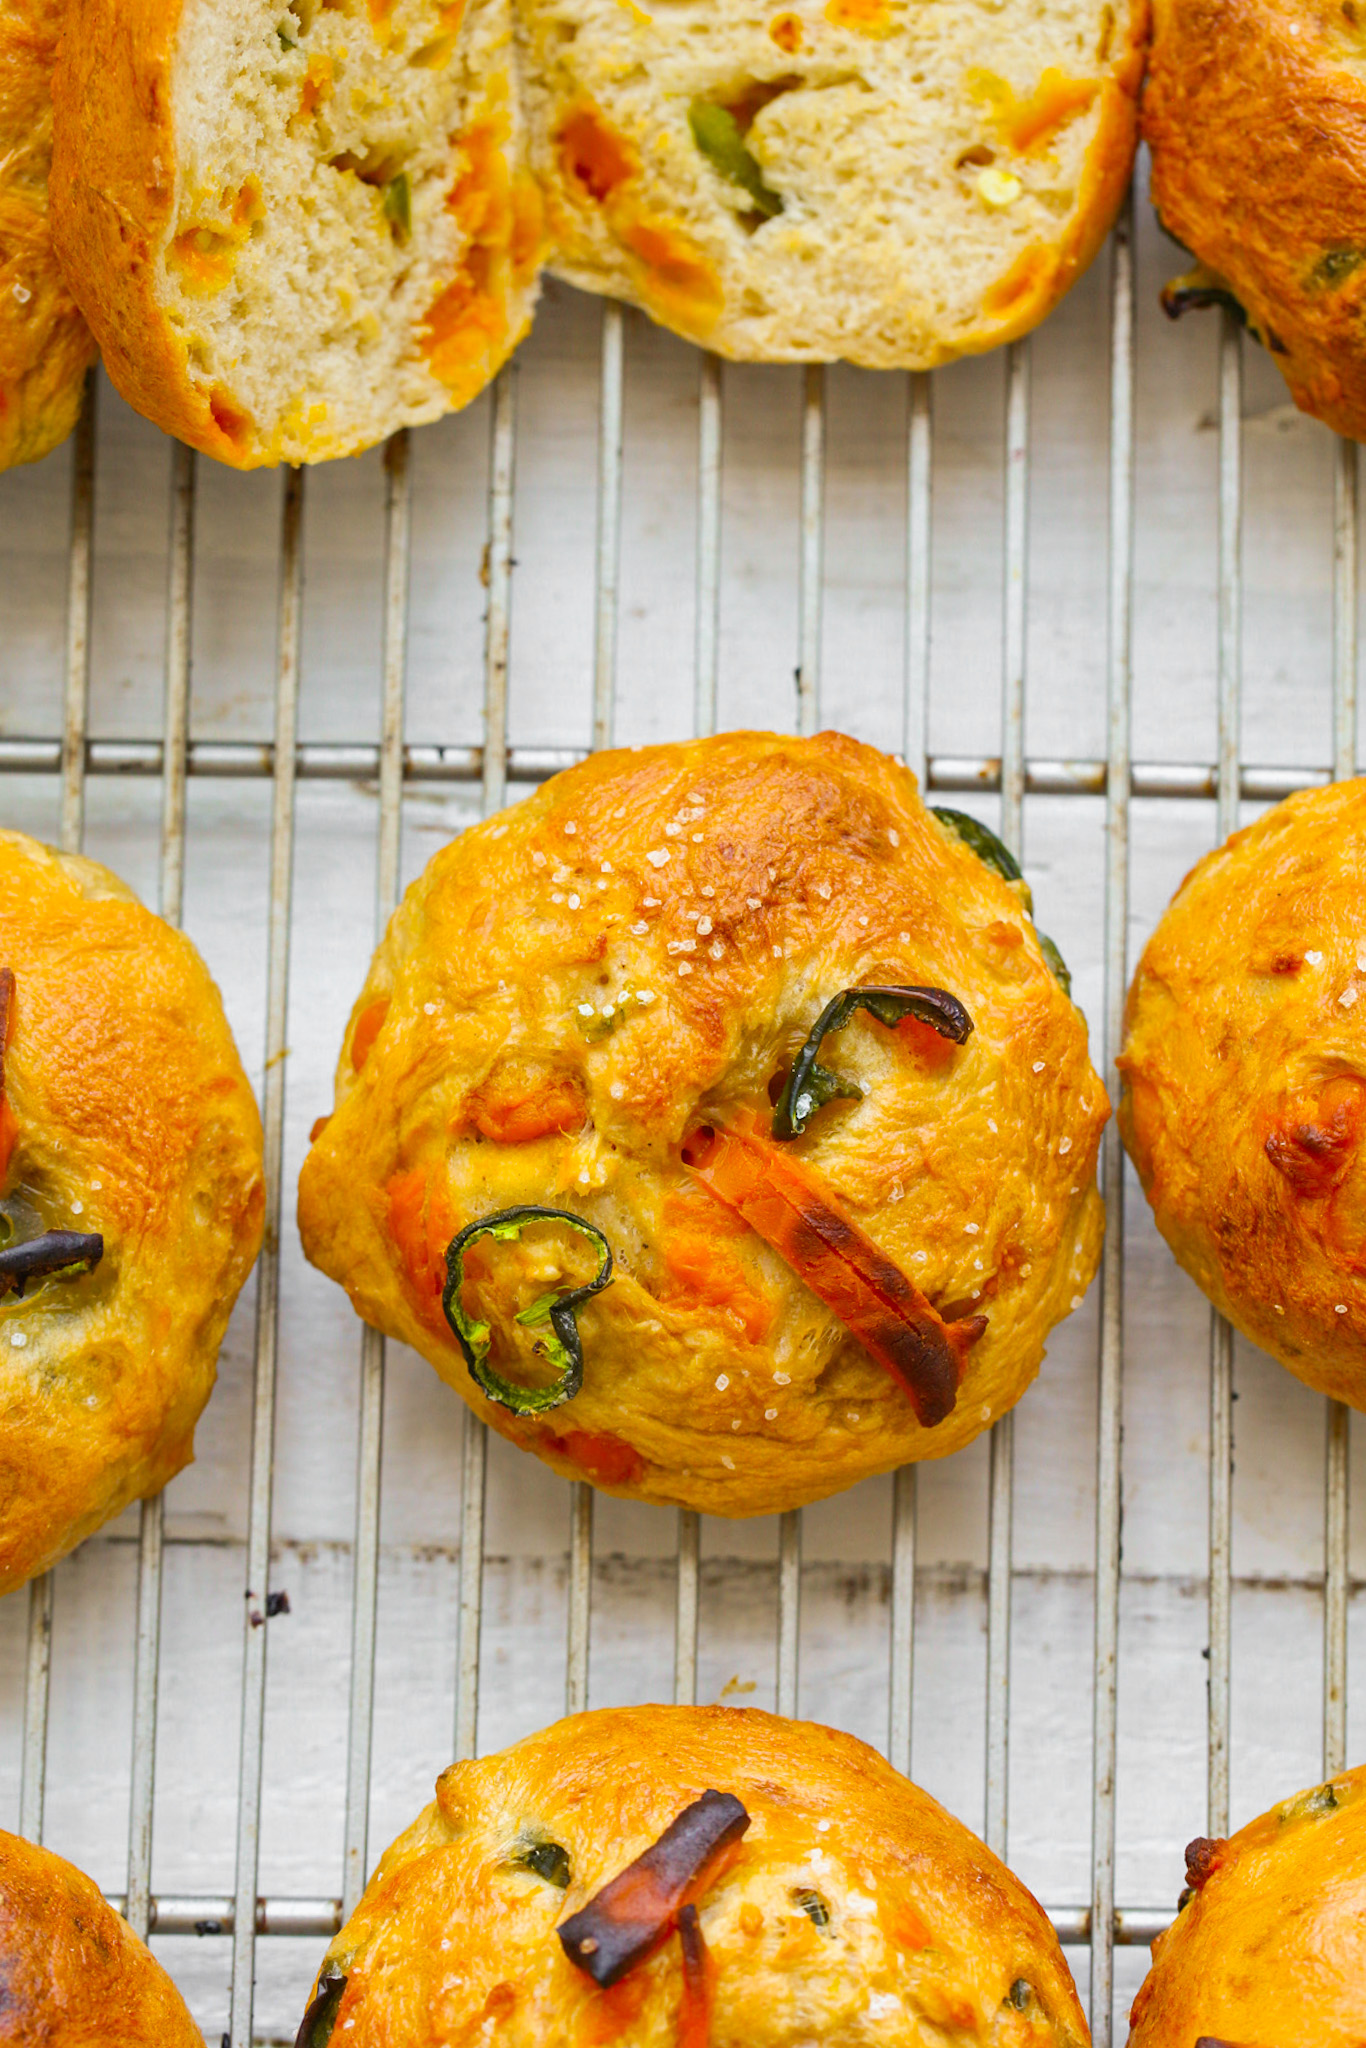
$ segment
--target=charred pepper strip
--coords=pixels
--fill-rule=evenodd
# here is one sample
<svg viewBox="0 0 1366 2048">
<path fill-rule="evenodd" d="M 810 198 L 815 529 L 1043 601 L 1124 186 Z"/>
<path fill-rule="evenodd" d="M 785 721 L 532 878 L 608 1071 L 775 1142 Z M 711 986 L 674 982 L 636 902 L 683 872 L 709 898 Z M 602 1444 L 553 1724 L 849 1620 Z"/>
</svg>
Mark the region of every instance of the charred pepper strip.
<svg viewBox="0 0 1366 2048">
<path fill-rule="evenodd" d="M 974 1029 L 971 1017 L 958 999 L 940 988 L 912 986 L 874 986 L 843 990 L 825 1006 L 798 1054 L 773 1115 L 772 1136 L 786 1142 L 800 1135 L 817 1109 L 836 1097 L 862 1099 L 862 1089 L 819 1064 L 818 1055 L 825 1035 L 842 1029 L 860 1008 L 867 1011 L 889 1028 L 912 1016 L 954 1043 L 962 1044 Z"/>
<path fill-rule="evenodd" d="M 981 1314 L 947 1324 L 921 1292 L 841 1208 L 808 1168 L 756 1132 L 702 1125 L 686 1139 L 681 1156 L 692 1172 L 781 1256 L 867 1350 L 904 1387 L 923 1427 L 934 1427 L 953 1411 L 968 1352 L 987 1325 Z"/>
<path fill-rule="evenodd" d="M 328 2048 L 348 1981 L 346 1974 L 337 1972 L 333 1966 L 326 1964 L 318 1981 L 316 1993 L 305 2013 L 296 2037 L 295 2048 Z"/>
<path fill-rule="evenodd" d="M 12 1292 L 22 1299 L 28 1283 L 32 1280 L 60 1275 L 72 1277 L 93 1271 L 102 1258 L 104 1247 L 102 1235 L 50 1230 L 37 1237 L 0 1250 L 0 1298 Z"/>
<path fill-rule="evenodd" d="M 714 1874 L 716 1861 L 751 1825 L 747 1811 L 735 1796 L 708 1789 L 673 1821 L 660 1838 L 556 1929 L 567 1957 L 604 1989 L 614 1984 L 669 1936 L 690 1896 L 700 1892 Z"/>
<path fill-rule="evenodd" d="M 443 1312 L 461 1347 L 472 1378 L 490 1400 L 516 1413 L 542 1413 L 570 1401 L 581 1389 L 584 1363 L 574 1310 L 610 1283 L 613 1265 L 611 1249 L 603 1233 L 577 1215 L 552 1208 L 526 1205 L 497 1212 L 465 1227 L 449 1244 L 446 1255 L 447 1281 L 442 1297 Z M 516 1320 L 526 1327 L 546 1326 L 545 1353 L 561 1377 L 546 1388 L 524 1387 L 501 1377 L 487 1362 L 492 1343 L 489 1323 L 469 1317 L 461 1302 L 464 1261 L 468 1248 L 483 1235 L 502 1241 L 517 1240 L 526 1226 L 539 1221 L 561 1222 L 589 1239 L 599 1249 L 600 1263 L 592 1280 L 578 1288 L 545 1294 L 517 1314 Z"/>
<path fill-rule="evenodd" d="M 677 2033 L 677 2048 L 708 2048 L 713 2000 L 715 1970 L 702 1932 L 697 1906 L 689 1902 L 678 1914 L 678 1927 L 682 1956 L 683 1991 Z"/>
</svg>

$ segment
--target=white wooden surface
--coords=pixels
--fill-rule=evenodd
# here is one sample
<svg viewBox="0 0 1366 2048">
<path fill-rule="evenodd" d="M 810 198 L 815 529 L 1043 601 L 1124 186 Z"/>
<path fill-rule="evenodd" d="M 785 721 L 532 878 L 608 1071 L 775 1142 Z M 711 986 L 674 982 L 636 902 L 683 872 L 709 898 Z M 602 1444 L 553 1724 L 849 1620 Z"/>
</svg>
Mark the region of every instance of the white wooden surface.
<svg viewBox="0 0 1366 2048">
<path fill-rule="evenodd" d="M 1208 1310 L 1159 1242 L 1132 1183 L 1128 1208 L 1117 1902 L 1173 1906 L 1185 1840 L 1205 1828 Z M 273 1580 L 292 1609 L 270 1623 L 261 1892 L 329 1896 L 341 1886 L 360 1329 L 340 1291 L 306 1266 L 291 1229 L 284 1234 Z M 1009 1859 L 1050 1907 L 1088 1902 L 1097 1305 L 1094 1289 L 1017 1412 Z M 252 1320 L 250 1287 L 231 1328 L 194 1466 L 170 1488 L 153 1885 L 161 1893 L 232 1891 Z M 1320 1774 L 1324 1403 L 1240 1342 L 1236 1360 L 1232 1797 L 1234 1823 Z M 1140 204 L 1134 759 L 1214 762 L 1218 324 L 1167 325 L 1155 295 L 1178 261 Z M 1104 756 L 1109 265 L 1104 256 L 1033 343 L 1026 747 L 1031 757 Z M 554 285 L 519 363 L 510 718 L 513 744 L 586 746 L 591 729 L 600 305 Z M 389 1347 L 371 1857 L 414 1814 L 452 1750 L 462 1408 L 420 1359 Z M 1330 759 L 1332 438 L 1289 406 L 1273 366 L 1249 345 L 1245 389 L 1245 760 L 1326 768 Z M 617 737 L 632 742 L 687 734 L 692 720 L 698 356 L 628 313 Z M 838 369 L 829 373 L 822 719 L 892 749 L 902 745 L 907 379 Z M 931 751 L 989 755 L 1000 751 L 1003 362 L 989 357 L 935 376 Z M 793 724 L 801 372 L 726 368 L 719 722 Z M 57 1571 L 46 1839 L 120 1892 L 127 1846 L 137 1516 L 130 1513 Z M 481 739 L 488 401 L 415 437 L 408 741 L 476 744 Z M 971 1825 L 983 1824 L 986 1442 L 921 1472 L 913 1773 Z M 373 784 L 300 784 L 287 1087 L 286 1187 L 292 1187 L 372 941 L 377 805 Z M 145 740 L 161 730 L 170 443 L 100 392 L 91 734 Z M 480 1744 L 496 1748 L 563 1710 L 568 1490 L 539 1464 L 492 1444 Z M 281 480 L 199 466 L 192 731 L 199 739 L 270 737 Z M 302 737 L 375 742 L 379 718 L 383 473 L 378 451 L 307 477 Z M 886 1479 L 806 1514 L 800 1710 L 886 1744 L 891 1487 Z M 60 731 L 69 452 L 0 481 L 0 740 Z M 268 783 L 191 780 L 186 925 L 207 956 L 258 1085 L 263 1041 Z M 597 1505 L 590 1696 L 593 1705 L 670 1696 L 675 1516 L 603 1499 Z M 776 1524 L 704 1523 L 699 1697 L 774 1701 Z M 1027 798 L 1026 870 L 1096 1032 L 1101 984 L 1102 800 Z M 1135 801 L 1131 960 L 1179 877 L 1214 837 L 1212 802 Z M 160 793 L 156 780 L 91 778 L 86 846 L 155 900 Z M 267 1938 L 258 1945 L 257 2036 L 291 2040 L 322 1943 Z M 0 1604 L 0 1824 L 17 1824 L 26 1601 Z M 227 2025 L 228 1942 L 215 1936 L 158 1941 L 212 2044 Z M 476 788 L 424 786 L 404 798 L 403 878 L 475 815 Z M 1350 1756 L 1366 1753 L 1366 1547 L 1355 1513 Z M 0 777 L 3 822 L 56 837 L 57 777 Z M 1146 1959 L 1130 1948 L 1117 1956 L 1117 2007 L 1126 2008 Z M 1366 1501 L 1365 1430 L 1356 1427 L 1353 1495 Z"/>
</svg>

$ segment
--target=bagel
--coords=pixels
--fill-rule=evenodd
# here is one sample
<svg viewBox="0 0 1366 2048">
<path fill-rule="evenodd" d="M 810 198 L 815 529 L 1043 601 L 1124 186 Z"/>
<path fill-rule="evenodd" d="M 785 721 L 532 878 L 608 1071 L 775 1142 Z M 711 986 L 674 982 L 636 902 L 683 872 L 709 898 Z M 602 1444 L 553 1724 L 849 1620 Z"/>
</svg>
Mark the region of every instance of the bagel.
<svg viewBox="0 0 1366 2048">
<path fill-rule="evenodd" d="M 53 228 L 59 254 L 116 386 L 134 408 L 192 445 L 238 468 L 349 455 L 394 432 L 469 403 L 495 373 L 529 324 L 538 270 L 541 205 L 521 159 L 521 117 L 508 0 L 324 0 L 138 0 L 74 0 L 54 88 Z"/>
<path fill-rule="evenodd" d="M 554 271 L 576 285 L 630 301 L 675 331 L 730 358 L 771 361 L 849 361 L 871 367 L 925 369 L 1015 338 L 1039 323 L 1091 260 L 1109 229 L 1131 175 L 1147 0 L 942 0 L 931 8 L 897 0 L 678 0 L 649 8 L 614 0 L 515 0 L 525 58 L 531 160 L 545 192 Z"/>
<path fill-rule="evenodd" d="M 492 1426 L 566 1474 L 627 1495 L 738 1516 L 790 1508 L 912 1459 L 941 1457 L 969 1442 L 1018 1399 L 1040 1366 L 1048 1329 L 1080 1301 L 1097 1265 L 1103 1218 L 1093 1170 L 1108 1105 L 1056 955 L 1035 931 L 1018 868 L 971 820 L 928 813 L 907 770 L 848 738 L 733 733 L 717 739 L 596 755 L 437 853 L 393 917 L 345 1031 L 334 1100 L 301 1170 L 298 1217 L 306 1256 L 345 1287 L 363 1318 L 416 1347 Z"/>
<path fill-rule="evenodd" d="M 1180 1264 L 1238 1330 L 1310 1385 L 1357 1407 L 1366 1406 L 1366 1149 L 1366 923 L 1360 882 L 1366 860 L 1366 780 L 1358 779 L 1292 795 L 1199 862 L 1179 889 L 1143 951 L 1127 1001 L 1120 1128 L 1158 1225 Z"/>
<path fill-rule="evenodd" d="M 85 372 L 95 353 L 91 337 L 59 270 L 52 247 L 48 211 L 48 185 L 52 131 L 50 82 L 63 15 L 62 0 L 0 0 L 0 470 L 42 458 L 68 436 L 79 413 Z"/>
<path fill-rule="evenodd" d="M 119 879 L 93 861 L 55 852 L 15 832 L 0 831 L 0 1517 L 0 1593 L 43 1571 L 132 1501 L 157 1491 L 192 1458 L 194 1427 L 213 1386 L 217 1354 L 232 1304 L 260 1248 L 264 1205 L 260 1122 L 213 983 L 191 942 L 144 908 Z"/>
<path fill-rule="evenodd" d="M 931 2041 L 989 2040 L 999 2048 L 1080 2048 L 1089 2039 L 1071 1978 L 1046 1915 L 1023 1886 L 964 1826 L 852 1736 L 750 1710 L 646 1706 L 580 1714 L 481 1761 L 454 1765 L 437 1781 L 436 1800 L 384 1855 L 354 1914 L 329 1948 L 298 2036 L 299 2048 L 390 2048 L 388 2044 L 493 2039 L 508 2048 L 629 2040 L 633 2048 L 802 2048 L 816 2040 L 861 2048 L 917 2048 Z"/>
<path fill-rule="evenodd" d="M 184 2048 L 204 2048 L 203 2039 L 169 1976 L 86 1875 L 54 1854 L 11 1834 L 0 1833 L 0 2043 L 17 2048 Z"/>
<path fill-rule="evenodd" d="M 1153 1964 L 1132 2008 L 1129 2048 L 1221 2048 L 1221 2044 L 1265 2044 L 1267 2048 L 1356 2048 L 1366 2036 L 1366 1769 L 1358 1767 L 1276 1806 L 1226 1840 L 1198 1838 L 1186 1849 L 1187 1881 L 1176 1920 L 1153 1944 Z"/>
<path fill-rule="evenodd" d="M 1355 0 L 1154 0 L 1154 31 L 1141 125 L 1152 152 L 1151 193 L 1164 227 L 1197 258 L 1198 268 L 1167 285 L 1162 301 L 1170 315 L 1219 301 L 1229 304 L 1271 353 L 1297 405 L 1350 438 L 1366 438 L 1366 7 Z"/>
</svg>

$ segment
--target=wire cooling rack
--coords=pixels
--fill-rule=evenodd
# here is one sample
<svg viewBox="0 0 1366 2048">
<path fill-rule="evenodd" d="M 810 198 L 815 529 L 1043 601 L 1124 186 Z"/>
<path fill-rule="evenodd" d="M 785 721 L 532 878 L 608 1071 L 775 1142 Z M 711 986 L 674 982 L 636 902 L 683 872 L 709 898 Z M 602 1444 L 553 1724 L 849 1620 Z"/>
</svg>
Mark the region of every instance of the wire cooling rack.
<svg viewBox="0 0 1366 2048">
<path fill-rule="evenodd" d="M 232 1504 L 218 1534 L 174 1526 L 176 1491 L 127 1518 L 6 1607 L 9 1820 L 88 1866 L 181 1979 L 211 2040 L 228 2048 L 288 2039 L 322 1945 L 354 1906 L 381 1841 L 417 1809 L 407 1781 L 382 1791 L 394 1747 L 426 1784 L 446 1759 L 421 1685 L 453 1710 L 455 1755 L 604 1698 L 751 1696 L 847 1722 L 949 1799 L 1040 1891 L 1084 1985 L 1103 2048 L 1171 1911 L 1182 1840 L 1231 1823 L 1231 1758 L 1245 1746 L 1234 1820 L 1347 1759 L 1350 1420 L 1238 1347 L 1157 1248 L 1110 1127 L 1101 1172 L 1110 1229 L 1092 1302 L 1054 1346 L 1063 1364 L 956 1469 L 908 1468 L 839 1509 L 786 1514 L 760 1536 L 566 1489 L 498 1443 L 373 1331 L 280 1319 L 292 1217 L 287 1111 L 302 1129 L 327 1101 L 300 1099 L 301 1038 L 326 1073 L 373 930 L 382 927 L 406 875 L 461 821 L 582 757 L 566 720 L 587 709 L 592 744 L 777 720 L 744 665 L 769 635 L 796 652 L 789 716 L 800 732 L 826 717 L 902 750 L 929 790 L 982 800 L 1010 846 L 1031 857 L 1025 800 L 1048 846 L 1051 883 L 1091 908 L 1073 914 L 1079 985 L 1110 1084 L 1135 936 L 1142 933 L 1183 866 L 1248 807 L 1350 773 L 1357 761 L 1356 449 L 1288 416 L 1263 365 L 1248 364 L 1268 398 L 1246 423 L 1243 344 L 1234 324 L 1137 345 L 1133 213 L 1127 211 L 1091 279 L 1042 335 L 960 374 L 862 380 L 821 369 L 738 372 L 653 334 L 637 317 L 557 291 L 541 317 L 593 351 L 596 416 L 576 439 L 555 407 L 565 386 L 553 348 L 526 410 L 515 366 L 458 428 L 462 547 L 474 530 L 469 504 L 485 498 L 481 713 L 473 725 L 478 613 L 465 604 L 458 706 L 421 739 L 408 677 L 441 537 L 418 547 L 417 440 L 397 435 L 382 453 L 382 572 L 375 574 L 377 523 L 354 574 L 368 583 L 372 636 L 346 657 L 351 571 L 326 570 L 333 616 L 319 631 L 363 681 L 304 731 L 305 562 L 343 487 L 326 473 L 214 478 L 182 447 L 172 450 L 160 666 L 165 720 L 158 738 L 119 730 L 115 689 L 99 697 L 113 731 L 91 718 L 92 647 L 115 680 L 120 617 L 155 615 L 138 546 L 125 533 L 100 567 L 94 388 L 71 450 L 65 590 L 31 596 L 30 511 L 56 531 L 53 467 L 3 481 L 10 578 L 0 764 L 16 818 L 73 849 L 86 842 L 87 792 L 115 793 L 90 849 L 134 864 L 173 923 L 187 915 L 187 868 L 202 830 L 204 904 L 250 896 L 262 963 L 262 1002 L 235 1009 L 232 970 L 247 942 L 234 925 L 210 950 L 249 1062 L 259 1061 L 268 1189 L 266 1243 L 209 1416 L 236 1399 L 240 1430 L 209 1476 Z M 278 520 L 272 731 L 241 732 L 198 698 L 196 582 L 237 521 Z M 822 690 L 832 644 L 858 635 L 860 510 L 836 468 L 849 393 L 896 385 L 897 625 L 871 600 L 832 708 Z M 1133 756 L 1135 589 L 1147 591 L 1153 671 L 1188 644 L 1216 743 L 1197 759 Z M 1136 563 L 1139 371 L 1151 362 L 1154 492 L 1166 491 L 1162 391 L 1215 349 L 1213 409 L 1183 423 L 1183 526 Z M 1086 356 L 1097 401 L 1079 427 L 1100 498 L 1063 465 L 1041 535 L 1030 358 L 1063 326 L 1066 364 Z M 279 1536 L 275 1488 L 309 1431 L 288 1390 L 327 1351 L 334 1401 L 351 1410 L 328 1480 L 337 1512 L 309 1522 L 307 1486 Z M 300 986 L 299 947 L 320 958 L 314 890 L 327 847 L 360 839 L 375 880 L 376 918 L 348 879 L 340 906 L 352 930 L 329 1001 Z M 1068 561 L 1083 553 L 1092 586 L 1073 680 L 1085 753 L 1026 754 L 1026 669 L 1032 721 L 1058 735 L 1046 706 L 1070 643 Z M 1253 766 L 1241 748 L 1245 618 L 1264 598 L 1279 607 L 1257 686 L 1279 708 L 1289 766 Z M 954 438 L 984 392 L 1004 409 L 992 454 L 997 525 L 965 522 L 951 499 Z M 451 1509 L 437 1537 L 386 1522 L 409 1487 L 402 1450 L 436 1417 Z M 1277 507 L 1276 462 L 1297 449 L 1331 502 L 1306 588 L 1279 588 L 1303 501 Z M 654 409 L 674 407 L 676 471 L 646 478 L 644 515 L 631 512 L 628 354 L 646 443 Z M 774 514 L 748 425 L 784 382 L 796 507 Z M 1143 1447 L 1125 1496 L 1126 1323 L 1140 1334 L 1135 1419 L 1179 1381 L 1185 1406 Z M 328 1812 L 315 1843 L 269 1851 L 270 1868 L 315 1874 L 313 1891 L 271 1888 L 262 1843 L 278 1806 L 292 1835 L 295 1782 Z M 239 603 L 259 622 L 271 600 L 260 567 L 212 619 L 211 693 L 232 695 Z M 534 605 L 516 614 L 515 575 L 556 522 L 594 523 Z M 1060 1566 L 1030 1518 L 1054 1468 L 1082 1534 Z M 296 843 L 304 793 L 333 788 L 348 808 L 322 856 Z M 535 1552 L 513 1568 L 488 1533 L 493 1465 Z M 672 650 L 658 677 L 639 665 L 646 572 L 669 581 L 659 646 Z M 517 730 L 514 615 L 549 677 Z M 1250 435 L 1258 506 L 1271 508 L 1244 591 L 1243 474 Z M 557 606 L 587 659 L 567 712 L 555 686 Z M 1234 1401 L 1244 1392 L 1254 1413 L 1246 1494 L 1235 1518 Z M 764 580 L 765 534 L 796 542 L 789 609 Z M 1121 1569 L 1121 1505 L 1145 1528 L 1182 1524 L 1180 1556 L 1145 1536 Z M 311 1585 L 330 1640 L 291 1657 L 280 1629 L 305 1624 Z M 1180 1636 L 1182 1701 L 1176 1734 L 1161 1720 L 1172 1638 Z M 1188 552 L 1207 557 L 1206 618 L 1179 568 Z M 386 1646 L 381 1585 L 419 1648 Z M 1137 935 L 1130 884 L 1136 849 L 1153 867 Z M 155 1868 L 220 1875 L 179 1892 L 153 1882 Z M 433 801 L 426 844 L 405 841 L 405 815 Z M 212 536 L 195 533 L 206 485 L 223 498 Z M 754 558 L 733 574 L 736 525 L 754 524 Z M 122 424 L 146 466 L 160 443 L 141 423 Z M 37 722 L 63 674 L 60 734 Z M 972 637 L 979 613 L 992 618 L 994 658 Z M 1312 609 L 1307 684 L 1294 645 Z M 1179 748 L 1179 699 L 1156 690 Z M 65 650 L 32 625 L 65 616 Z M 536 1670 L 506 1679 L 527 1640 Z"/>
</svg>

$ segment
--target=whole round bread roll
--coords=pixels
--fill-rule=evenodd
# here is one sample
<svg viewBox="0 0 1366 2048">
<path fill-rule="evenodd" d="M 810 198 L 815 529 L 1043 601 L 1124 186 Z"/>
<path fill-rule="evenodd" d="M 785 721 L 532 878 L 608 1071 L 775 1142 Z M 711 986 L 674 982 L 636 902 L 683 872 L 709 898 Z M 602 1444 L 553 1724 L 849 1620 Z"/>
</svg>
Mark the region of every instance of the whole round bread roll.
<svg viewBox="0 0 1366 2048">
<path fill-rule="evenodd" d="M 1093 1170 L 1108 1101 L 1087 1056 L 1085 1025 L 1051 968 L 1017 880 L 1008 880 L 919 800 L 913 776 L 886 756 L 834 733 L 804 740 L 737 732 L 717 739 L 596 755 L 436 854 L 394 915 L 351 1016 L 337 1072 L 336 1105 L 303 1165 L 298 1206 L 304 1249 L 373 1325 L 417 1347 L 493 1427 L 567 1474 L 636 1497 L 738 1516 L 790 1508 L 912 1459 L 941 1457 L 969 1442 L 1018 1399 L 1038 1369 L 1049 1328 L 1079 1302 L 1097 1265 L 1103 1218 Z"/>
<path fill-rule="evenodd" d="M 508 0 L 233 0 L 152 0 L 131 10 L 120 0 L 74 0 L 54 88 L 53 228 L 60 257 L 118 389 L 142 413 L 192 445 L 236 467 L 337 457 L 468 403 L 496 372 L 530 323 L 540 252 L 540 200 L 521 162 L 521 126 Z"/>
<path fill-rule="evenodd" d="M 1315 2048 L 1357 2048 L 1366 2037 L 1366 1768 L 1357 1768 L 1280 1804 L 1225 1840 L 1197 1839 L 1186 1848 L 1187 1884 L 1175 1923 L 1152 1944 L 1153 1964 L 1133 2004 L 1128 2048 Z"/>
<path fill-rule="evenodd" d="M 526 60 L 531 158 L 546 194 L 555 271 L 575 284 L 634 302 L 667 326 L 729 357 L 765 360 L 846 360 L 873 367 L 927 368 L 1023 335 L 1049 312 L 1099 249 L 1130 179 L 1147 0 L 943 0 L 931 7 L 890 0 L 676 0 L 655 8 L 604 0 L 516 0 Z"/>
<path fill-rule="evenodd" d="M 816 2041 L 857 2048 L 923 2048 L 928 2041 L 990 2041 L 994 2048 L 1078 2048 L 1089 2039 L 1071 1978 L 1046 1915 L 1025 1888 L 967 1829 L 858 1740 L 830 1729 L 749 1710 L 648 1706 L 579 1714 L 494 1756 L 452 1766 L 438 1779 L 435 1801 L 384 1855 L 354 1914 L 330 1947 L 297 2039 L 299 2048 L 389 2048 L 389 2043 L 494 2039 L 510 2048 L 629 2040 L 634 2048 L 803 2048 Z"/>
<path fill-rule="evenodd" d="M 1169 314 L 1221 300 L 1232 303 L 1274 357 L 1297 405 L 1348 437 L 1366 436 L 1366 5 L 1349 0 L 1154 0 L 1154 30 L 1141 124 L 1152 151 L 1152 196 L 1167 230 L 1197 257 L 1202 268 L 1173 282 L 1162 295 Z"/>
<path fill-rule="evenodd" d="M 1366 1404 L 1366 1003 L 1366 908 L 1360 883 L 1366 858 L 1366 780 L 1353 780 L 1292 796 L 1202 860 L 1183 883 L 1143 952 L 1127 1001 L 1120 1127 L 1160 1230 L 1182 1265 L 1233 1325 L 1308 1384 L 1360 1408 Z"/>
<path fill-rule="evenodd" d="M 87 1876 L 53 1853 L 8 1833 L 0 1833 L 0 2042 L 18 2048 L 178 2048 L 204 2048 L 203 2040 L 172 1980 Z"/>
<path fill-rule="evenodd" d="M 264 1205 L 260 1122 L 213 983 L 191 942 L 147 910 L 113 874 L 93 861 L 55 852 L 16 832 L 0 831 L 0 1593 L 46 1569 L 131 1501 L 156 1492 L 192 1458 L 194 1427 L 213 1387 L 217 1354 L 232 1304 L 260 1248 Z"/>
<path fill-rule="evenodd" d="M 85 371 L 95 353 L 90 335 L 59 270 L 51 244 L 48 216 L 48 184 L 52 131 L 50 80 L 64 12 L 63 0 L 0 0 L 0 470 L 42 458 L 69 435 L 80 409 Z"/>
</svg>

